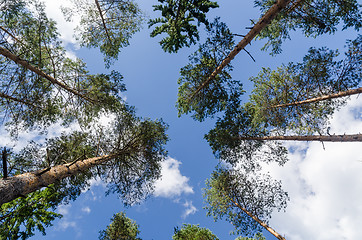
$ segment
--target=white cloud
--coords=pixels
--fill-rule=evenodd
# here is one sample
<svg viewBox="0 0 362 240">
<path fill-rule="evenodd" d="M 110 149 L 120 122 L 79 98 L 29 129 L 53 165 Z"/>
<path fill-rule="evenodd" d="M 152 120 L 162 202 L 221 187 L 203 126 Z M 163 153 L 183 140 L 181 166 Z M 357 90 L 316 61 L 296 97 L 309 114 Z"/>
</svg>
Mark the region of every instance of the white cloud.
<svg viewBox="0 0 362 240">
<path fill-rule="evenodd" d="M 68 205 L 61 205 L 58 207 L 58 211 L 56 211 L 60 214 L 62 214 L 65 218 L 69 213 L 69 211 L 71 207 L 71 204 L 66 204 Z"/>
<path fill-rule="evenodd" d="M 60 231 L 64 231 L 68 229 L 69 228 L 77 228 L 76 223 L 75 221 L 68 221 L 64 219 L 62 219 L 58 224 L 56 229 Z"/>
<path fill-rule="evenodd" d="M 80 21 L 80 19 L 79 18 L 75 18 L 73 22 L 69 22 L 65 21 L 64 15 L 61 11 L 61 6 L 65 6 L 65 7 L 69 6 L 69 1 L 67 6 L 67 1 L 44 0 L 45 6 L 46 6 L 45 10 L 48 17 L 56 21 L 58 30 L 61 36 L 60 35 L 61 40 L 65 42 L 66 44 L 69 43 L 74 44 L 77 42 L 76 41 L 73 35 L 74 35 L 74 28 L 76 24 L 74 24 Z"/>
<path fill-rule="evenodd" d="M 289 148 L 293 147 L 294 151 L 289 154 L 291 160 L 283 167 L 265 166 L 277 179 L 283 180 L 284 189 L 289 193 L 290 199 L 286 212 L 275 213 L 270 222 L 271 226 L 291 240 L 313 239 L 318 240 L 341 239 L 351 240 L 358 239 L 362 236 L 362 229 L 359 225 L 362 221 L 362 156 L 361 151 L 362 143 L 324 143 L 325 151 L 321 143 L 315 142 L 311 143 L 288 143 Z M 342 134 L 360 133 L 362 129 L 362 101 L 353 96 L 348 105 L 335 114 L 331 122 L 331 133 Z"/>
<path fill-rule="evenodd" d="M 161 164 L 162 170 L 161 168 L 161 173 L 162 177 L 155 182 L 155 190 L 154 195 L 157 197 L 164 197 L 169 198 L 178 197 L 183 193 L 187 194 L 189 193 L 193 193 L 193 188 L 189 184 L 189 178 L 182 175 L 179 169 L 181 162 L 178 161 L 172 158 L 168 158 L 163 162 Z"/>
<path fill-rule="evenodd" d="M 182 205 L 186 208 L 182 216 L 183 220 L 184 219 L 188 216 L 192 214 L 196 213 L 197 209 L 192 203 L 192 201 L 187 201 Z"/>
<path fill-rule="evenodd" d="M 87 213 L 88 215 L 91 211 L 90 207 L 86 206 L 87 207 L 84 207 L 80 210 L 83 210 L 81 211 Z"/>
</svg>

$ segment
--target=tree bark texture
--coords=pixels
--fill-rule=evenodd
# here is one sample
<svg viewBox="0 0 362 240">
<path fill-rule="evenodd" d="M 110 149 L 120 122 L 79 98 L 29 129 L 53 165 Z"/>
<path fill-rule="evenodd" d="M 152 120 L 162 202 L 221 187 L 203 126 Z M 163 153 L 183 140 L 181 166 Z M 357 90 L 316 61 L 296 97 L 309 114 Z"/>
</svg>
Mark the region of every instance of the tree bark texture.
<svg viewBox="0 0 362 240">
<path fill-rule="evenodd" d="M 319 136 L 315 135 L 299 136 L 274 136 L 254 137 L 247 137 L 239 136 L 238 139 L 241 140 L 271 140 L 292 141 L 310 141 L 331 142 L 362 142 L 362 134 L 354 134 L 352 135 L 325 135 Z"/>
<path fill-rule="evenodd" d="M 38 68 L 32 65 L 28 62 L 15 55 L 8 50 L 2 47 L 0 47 L 0 54 L 20 65 L 46 79 L 52 83 L 69 92 L 91 103 L 95 103 L 95 100 L 92 99 L 82 94 L 63 83 L 57 80 L 44 72 Z"/>
<path fill-rule="evenodd" d="M 326 95 L 301 101 L 290 103 L 275 105 L 267 108 L 281 108 L 291 106 L 296 106 L 300 105 L 305 104 L 322 101 L 325 100 L 336 98 L 348 96 L 362 93 L 362 87 L 355 89 L 353 89 L 337 93 Z"/>
<path fill-rule="evenodd" d="M 255 216 L 248 211 L 235 201 L 232 198 L 231 200 L 235 206 L 242 210 L 244 212 L 254 220 L 257 222 L 268 231 L 278 239 L 281 240 L 286 240 L 286 239 L 265 223 Z"/>
<path fill-rule="evenodd" d="M 114 154 L 112 155 L 106 155 L 98 157 L 90 158 L 84 160 L 80 160 L 75 162 L 64 164 L 40 170 L 13 176 L 6 179 L 0 179 L 0 206 L 5 203 L 9 202 L 17 198 L 40 189 L 54 183 L 58 180 L 71 176 L 89 169 L 90 168 L 105 162 L 119 155 L 120 154 Z"/>
<path fill-rule="evenodd" d="M 208 86 L 211 81 L 215 78 L 217 74 L 219 74 L 226 65 L 230 63 L 233 58 L 242 50 L 272 21 L 288 4 L 291 0 L 278 0 L 259 20 L 252 28 L 249 32 L 236 46 L 207 79 L 207 80 L 200 85 L 192 95 L 190 98 L 191 99 L 202 89 Z M 305 0 L 299 0 L 301 2 Z"/>
</svg>

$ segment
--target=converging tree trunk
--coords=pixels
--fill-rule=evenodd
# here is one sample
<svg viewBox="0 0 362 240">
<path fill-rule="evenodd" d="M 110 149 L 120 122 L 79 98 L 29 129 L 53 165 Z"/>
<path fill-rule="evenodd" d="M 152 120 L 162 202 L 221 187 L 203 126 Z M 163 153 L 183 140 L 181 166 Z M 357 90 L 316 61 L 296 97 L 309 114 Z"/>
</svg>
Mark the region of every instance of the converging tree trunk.
<svg viewBox="0 0 362 240">
<path fill-rule="evenodd" d="M 252 41 L 279 13 L 286 7 L 290 0 L 278 0 L 263 16 L 252 28 L 249 32 L 236 46 L 230 53 L 221 63 L 208 78 L 206 81 L 201 84 L 191 96 L 190 99 L 192 99 L 199 92 L 204 88 L 208 86 L 211 81 L 216 77 L 216 75 L 220 73 L 224 67 L 230 63 L 232 59 Z M 297 2 L 302 2 L 305 0 L 300 0 Z"/>
<path fill-rule="evenodd" d="M 281 240 L 286 240 L 286 239 L 265 223 L 262 221 L 257 217 L 252 214 L 247 210 L 240 205 L 235 201 L 232 198 L 231 200 L 233 204 L 244 212 L 254 220 L 257 222 L 268 231 L 278 239 Z"/>
<path fill-rule="evenodd" d="M 0 54 L 20 65 L 46 79 L 52 83 L 60 87 L 68 92 L 73 94 L 91 103 L 95 103 L 96 101 L 84 95 L 52 77 L 44 72 L 38 68 L 32 65 L 28 62 L 24 60 L 12 53 L 8 50 L 2 47 L 0 47 Z"/>
<path fill-rule="evenodd" d="M 239 136 L 238 139 L 241 140 L 271 140 L 292 141 L 310 141 L 331 142 L 362 142 L 362 134 L 353 134 L 351 135 L 323 135 L 319 136 L 315 135 L 299 136 L 274 136 L 254 137 L 247 137 Z"/>
<path fill-rule="evenodd" d="M 275 105 L 268 107 L 269 108 L 281 108 L 291 106 L 296 106 L 304 104 L 322 101 L 330 99 L 348 96 L 362 93 L 362 87 L 358 88 L 345 91 L 344 91 L 337 93 L 326 95 L 314 98 L 308 99 L 301 101 L 290 103 Z"/>
<path fill-rule="evenodd" d="M 108 155 L 80 160 L 75 162 L 59 165 L 52 167 L 27 173 L 17 175 L 0 180 L 0 206 L 5 203 L 9 202 L 19 197 L 24 196 L 30 193 L 54 183 L 58 180 L 74 175 L 80 172 L 83 172 L 94 166 L 101 164 L 110 160 L 120 155 L 120 153 L 116 154 Z"/>
<path fill-rule="evenodd" d="M 95 3 L 97 7 L 99 13 L 102 21 L 102 24 L 104 28 L 106 34 L 110 44 L 112 44 L 112 40 L 111 40 L 109 32 L 107 27 L 105 21 L 102 11 L 102 10 L 98 1 L 99 0 L 95 0 Z"/>
</svg>

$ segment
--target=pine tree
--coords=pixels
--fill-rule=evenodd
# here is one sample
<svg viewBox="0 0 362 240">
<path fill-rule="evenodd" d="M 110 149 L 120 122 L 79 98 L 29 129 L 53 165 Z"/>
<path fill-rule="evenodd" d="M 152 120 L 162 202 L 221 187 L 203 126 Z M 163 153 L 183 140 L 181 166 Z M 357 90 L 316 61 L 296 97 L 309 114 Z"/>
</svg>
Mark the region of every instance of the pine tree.
<svg viewBox="0 0 362 240">
<path fill-rule="evenodd" d="M 209 216 L 213 216 L 215 220 L 224 218 L 235 226 L 235 234 L 242 234 L 246 236 L 253 236 L 256 232 L 260 232 L 262 226 L 279 239 L 284 240 L 283 237 L 268 226 L 267 222 L 271 214 L 275 209 L 279 211 L 285 208 L 288 197 L 287 193 L 282 190 L 281 183 L 272 179 L 269 175 L 251 174 L 238 170 L 230 170 L 219 167 L 206 182 L 207 187 L 204 191 L 204 196 L 207 204 L 206 208 Z"/>
<path fill-rule="evenodd" d="M 140 30 L 142 22 L 144 21 L 144 15 L 135 2 L 131 0 L 115 0 L 111 1 L 103 0 L 95 0 L 91 3 L 86 0 L 72 0 L 73 7 L 63 7 L 63 12 L 67 20 L 71 21 L 75 14 L 76 15 L 80 16 L 80 23 L 75 29 L 76 34 L 75 35 L 80 42 L 81 46 L 99 48 L 103 54 L 107 69 L 117 59 L 121 48 L 125 47 L 129 45 L 129 41 L 133 34 Z"/>
<path fill-rule="evenodd" d="M 103 230 L 99 232 L 100 234 L 99 239 L 104 240 L 119 240 L 123 239 L 132 240 L 142 240 L 136 236 L 141 232 L 138 229 L 139 227 L 136 222 L 126 216 L 124 212 L 119 212 L 121 213 L 114 214 L 111 220 L 111 224 L 107 226 L 106 230 Z"/>
<path fill-rule="evenodd" d="M 116 117 L 110 127 L 97 126 L 97 133 L 83 133 L 75 132 L 71 135 L 49 140 L 45 146 L 31 144 L 15 157 L 17 162 L 26 167 L 20 170 L 20 174 L 0 180 L 0 204 L 3 204 L 52 184 L 60 180 L 80 174 L 86 174 L 91 170 L 98 166 L 96 174 L 109 184 L 109 192 L 117 193 L 121 196 L 126 204 L 132 204 L 147 196 L 152 189 L 153 181 L 159 177 L 160 171 L 160 163 L 164 158 L 166 153 L 163 147 L 167 140 L 165 133 L 166 126 L 161 122 L 157 121 L 141 120 L 128 112 L 120 112 Z M 40 149 L 48 149 L 45 153 Z M 37 165 L 33 163 L 43 163 Z"/>
<path fill-rule="evenodd" d="M 218 75 L 216 81 L 209 85 L 196 97 L 192 98 L 193 93 L 205 80 L 211 73 L 216 66 L 218 66 L 228 52 L 233 47 L 234 43 L 232 34 L 225 24 L 217 18 L 207 28 L 208 37 L 205 43 L 199 46 L 199 49 L 193 54 L 189 56 L 190 63 L 180 70 L 181 76 L 178 81 L 179 87 L 177 106 L 180 114 L 194 112 L 193 117 L 196 120 L 203 121 L 207 116 L 212 116 L 217 112 L 222 111 L 229 107 L 230 102 L 234 101 L 238 102 L 240 96 L 243 92 L 242 85 L 239 81 L 232 80 L 230 73 L 233 68 L 229 65 Z"/>
<path fill-rule="evenodd" d="M 332 114 L 347 102 L 347 98 L 342 98 L 343 94 L 334 94 L 340 92 L 345 92 L 353 89 L 359 86 L 362 78 L 362 37 L 361 35 L 352 41 L 347 41 L 347 49 L 344 60 L 335 60 L 338 55 L 338 51 L 333 51 L 326 48 L 311 48 L 308 53 L 304 58 L 302 63 L 291 63 L 281 67 L 274 71 L 264 68 L 257 77 L 250 78 L 254 83 L 254 88 L 250 98 L 255 110 L 253 122 L 264 122 L 266 127 L 293 131 L 300 135 L 319 133 L 326 133 L 325 129 L 327 128 L 328 120 Z M 326 96 L 332 96 L 336 96 L 333 98 Z"/>
<path fill-rule="evenodd" d="M 180 230 L 177 226 L 174 231 L 174 235 L 172 237 L 173 240 L 181 240 L 188 239 L 192 240 L 196 239 L 203 240 L 216 240 L 220 239 L 218 238 L 208 229 L 199 227 L 199 225 L 183 224 L 183 225 Z"/>
<path fill-rule="evenodd" d="M 277 54 L 281 52 L 281 46 L 283 41 L 290 38 L 289 32 L 292 31 L 301 30 L 306 37 L 316 37 L 325 34 L 332 34 L 336 32 L 338 25 L 342 25 L 342 30 L 349 28 L 354 28 L 357 32 L 362 26 L 362 24 L 360 20 L 362 16 L 361 7 L 357 0 L 304 0 L 300 1 L 294 1 L 290 7 L 283 10 L 266 28 L 262 30 L 258 36 L 258 39 L 268 39 L 268 41 L 263 48 L 265 50 L 272 47 L 271 54 Z M 268 10 L 270 6 L 274 5 L 274 0 L 256 0 L 255 2 L 258 7 L 264 12 Z"/>
<path fill-rule="evenodd" d="M 165 33 L 169 35 L 160 41 L 163 51 L 171 53 L 177 51 L 184 46 L 189 47 L 193 44 L 196 44 L 199 39 L 199 34 L 197 28 L 193 22 L 197 21 L 199 26 L 201 22 L 207 26 L 208 22 L 206 18 L 206 13 L 212 8 L 218 8 L 218 3 L 207 0 L 189 1 L 191 0 L 158 0 L 162 4 L 154 5 L 154 11 L 160 11 L 162 16 L 162 17 L 150 20 L 148 23 L 149 27 L 161 23 L 161 26 L 156 26 L 149 36 L 153 37 Z"/>
</svg>

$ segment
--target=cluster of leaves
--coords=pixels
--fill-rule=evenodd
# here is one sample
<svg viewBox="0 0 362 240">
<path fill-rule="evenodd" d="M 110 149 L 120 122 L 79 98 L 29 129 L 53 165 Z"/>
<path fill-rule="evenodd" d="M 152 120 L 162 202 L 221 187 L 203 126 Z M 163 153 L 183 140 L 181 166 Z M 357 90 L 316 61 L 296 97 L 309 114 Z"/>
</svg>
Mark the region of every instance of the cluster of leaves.
<svg viewBox="0 0 362 240">
<path fill-rule="evenodd" d="M 218 167 L 212 174 L 210 179 L 206 180 L 206 189 L 204 189 L 204 195 L 207 205 L 205 208 L 208 212 L 208 216 L 213 216 L 215 220 L 224 218 L 235 226 L 235 233 L 247 236 L 253 236 L 256 232 L 260 232 L 261 228 L 255 220 L 251 218 L 247 212 L 266 223 L 270 217 L 273 210 L 276 209 L 279 211 L 285 208 L 288 199 L 288 194 L 282 190 L 281 182 L 272 179 L 269 175 L 253 174 L 246 172 L 242 169 L 229 169 L 226 167 Z"/>
<path fill-rule="evenodd" d="M 136 236 L 141 232 L 138 230 L 139 227 L 136 222 L 126 216 L 124 212 L 119 212 L 121 213 L 114 214 L 112 218 L 111 219 L 111 224 L 107 226 L 106 230 L 103 230 L 99 232 L 100 234 L 99 239 L 104 240 L 127 239 L 128 240 L 139 240 L 141 239 Z"/>
<path fill-rule="evenodd" d="M 80 41 L 81 46 L 99 48 L 103 54 L 106 65 L 107 68 L 117 59 L 121 48 L 125 47 L 129 45 L 129 41 L 133 34 L 139 31 L 144 20 L 144 15 L 136 3 L 131 0 L 115 0 L 111 1 L 105 0 L 96 0 L 92 3 L 86 0 L 72 0 L 73 6 L 71 7 L 63 7 L 62 10 L 68 21 L 71 21 L 75 15 L 80 16 L 80 23 L 75 29 L 75 38 Z"/>
<path fill-rule="evenodd" d="M 199 35 L 197 27 L 194 23 L 196 20 L 199 26 L 202 23 L 208 26 L 208 22 L 206 18 L 206 13 L 212 8 L 218 8 L 218 3 L 207 0 L 158 0 L 161 4 L 153 6 L 155 11 L 161 11 L 162 17 L 150 20 L 149 23 L 149 27 L 160 23 L 162 25 L 156 27 L 151 33 L 151 37 L 154 37 L 165 32 L 168 36 L 160 40 L 160 44 L 165 52 L 176 52 L 184 46 L 189 47 L 194 44 L 199 40 Z"/>
<path fill-rule="evenodd" d="M 61 215 L 54 212 L 57 206 L 63 201 L 64 193 L 58 191 L 58 189 L 53 186 L 49 186 L 48 188 L 34 192 L 25 197 L 21 197 L 9 203 L 3 204 L 0 208 L 0 239 L 26 239 L 34 235 L 35 228 L 45 236 L 45 228 L 51 226 L 54 219 L 61 217 Z"/>
<path fill-rule="evenodd" d="M 180 230 L 177 226 L 174 230 L 174 234 L 172 238 L 174 240 L 183 240 L 187 239 L 192 240 L 220 240 L 208 229 L 199 227 L 199 225 L 184 224 Z"/>
<path fill-rule="evenodd" d="M 179 111 L 179 115 L 187 113 L 194 112 L 192 117 L 196 120 L 203 121 L 206 117 L 211 116 L 230 107 L 231 104 L 235 104 L 239 102 L 239 96 L 243 93 L 242 84 L 238 81 L 232 80 L 229 72 L 232 71 L 232 65 L 227 65 L 222 72 L 216 76 L 214 80 L 204 87 L 202 86 L 207 80 L 209 76 L 227 55 L 234 45 L 233 36 L 225 24 L 217 18 L 207 27 L 208 37 L 205 43 L 199 46 L 199 49 L 193 54 L 189 58 L 190 63 L 180 70 L 181 77 L 178 79 L 179 89 L 177 107 Z"/>
<path fill-rule="evenodd" d="M 89 74 L 84 63 L 80 59 L 73 60 L 67 57 L 64 49 L 61 45 L 54 21 L 48 19 L 44 11 L 44 6 L 37 2 L 30 1 L 26 3 L 19 1 L 19 6 L 13 7 L 10 2 L 5 4 L 10 13 L 3 12 L 0 17 L 2 40 L 1 47 L 9 51 L 17 57 L 25 60 L 30 64 L 60 83 L 64 83 L 72 92 L 57 84 L 22 66 L 18 65 L 8 58 L 0 57 L 1 68 L 0 73 L 0 94 L 1 98 L 0 105 L 3 113 L 1 117 L 15 137 L 19 130 L 38 128 L 44 129 L 53 123 L 61 119 L 65 125 L 76 120 L 84 126 L 103 111 L 113 111 L 123 105 L 119 94 L 126 89 L 122 81 L 122 76 L 114 70 L 109 74 Z M 34 8 L 36 12 L 28 11 Z M 74 92 L 78 93 L 76 97 Z"/>
<path fill-rule="evenodd" d="M 268 128 L 277 129 L 281 134 L 288 130 L 301 134 L 325 133 L 327 128 L 328 120 L 333 113 L 346 103 L 346 98 L 331 99 L 327 101 L 320 101 L 312 103 L 300 105 L 293 105 L 282 107 L 272 107 L 279 105 L 294 103 L 301 101 L 352 89 L 356 87 L 360 84 L 362 77 L 362 37 L 360 34 L 355 40 L 347 42 L 348 48 L 345 59 L 341 60 L 335 60 L 338 55 L 338 51 L 333 51 L 326 48 L 311 48 L 308 53 L 304 58 L 302 63 L 290 63 L 273 71 L 268 68 L 264 68 L 257 77 L 251 78 L 255 86 L 252 94 L 250 98 L 255 110 L 253 124 L 264 123 L 263 127 Z"/>
<path fill-rule="evenodd" d="M 263 48 L 265 50 L 272 46 L 271 54 L 277 54 L 281 52 L 281 44 L 286 39 L 290 39 L 289 31 L 300 29 L 306 36 L 316 37 L 323 34 L 331 34 L 337 31 L 337 26 L 343 21 L 343 30 L 352 27 L 358 31 L 362 26 L 361 20 L 362 16 L 361 6 L 357 0 L 304 0 L 302 1 L 291 1 L 289 8 L 284 9 L 258 36 L 259 39 L 268 39 L 268 41 Z M 255 0 L 255 6 L 259 7 L 263 13 L 266 11 L 276 2 L 273 0 Z"/>
</svg>

